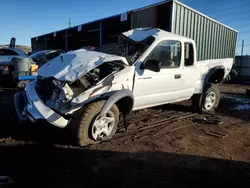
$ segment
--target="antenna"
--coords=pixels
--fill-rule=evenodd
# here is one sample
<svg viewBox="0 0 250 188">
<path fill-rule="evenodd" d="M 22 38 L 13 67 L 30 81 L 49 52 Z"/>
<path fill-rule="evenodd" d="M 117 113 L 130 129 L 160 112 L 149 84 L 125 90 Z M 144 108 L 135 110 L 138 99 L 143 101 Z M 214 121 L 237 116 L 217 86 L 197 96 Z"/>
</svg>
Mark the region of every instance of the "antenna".
<svg viewBox="0 0 250 188">
<path fill-rule="evenodd" d="M 69 16 L 69 27 L 71 27 L 71 18 Z"/>
</svg>

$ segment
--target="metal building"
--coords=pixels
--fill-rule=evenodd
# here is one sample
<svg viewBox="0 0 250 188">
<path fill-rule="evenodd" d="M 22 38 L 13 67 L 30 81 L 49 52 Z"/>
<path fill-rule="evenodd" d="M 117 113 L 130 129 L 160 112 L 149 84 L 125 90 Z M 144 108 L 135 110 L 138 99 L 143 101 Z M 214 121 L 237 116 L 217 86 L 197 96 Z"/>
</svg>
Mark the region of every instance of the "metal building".
<svg viewBox="0 0 250 188">
<path fill-rule="evenodd" d="M 32 50 L 35 51 L 46 49 L 55 49 L 74 50 L 86 46 L 98 46 L 110 43 L 115 42 L 120 33 L 134 28 L 143 27 L 156 27 L 171 32 L 194 39 L 197 44 L 197 55 L 198 60 L 212 59 L 230 57 L 234 58 L 237 38 L 237 31 L 191 8 L 176 0 L 170 0 L 142 8 L 130 11 L 117 15 L 102 19 L 57 31 L 40 36 L 35 37 L 31 39 Z"/>
<path fill-rule="evenodd" d="M 246 55 L 244 56 L 236 56 L 235 58 L 235 62 L 233 67 L 235 70 L 240 75 L 238 76 L 246 77 L 250 77 L 250 56 Z"/>
</svg>

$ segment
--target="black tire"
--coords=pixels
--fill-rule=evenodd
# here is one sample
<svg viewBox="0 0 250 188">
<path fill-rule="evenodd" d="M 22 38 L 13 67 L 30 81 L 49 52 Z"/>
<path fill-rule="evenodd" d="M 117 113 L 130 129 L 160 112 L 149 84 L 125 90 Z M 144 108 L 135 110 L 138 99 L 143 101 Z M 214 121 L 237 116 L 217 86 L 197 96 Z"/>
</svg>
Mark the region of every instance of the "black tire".
<svg viewBox="0 0 250 188">
<path fill-rule="evenodd" d="M 92 132 L 91 134 L 93 123 L 95 119 L 101 111 L 102 108 L 105 102 L 106 101 L 98 101 L 88 105 L 74 114 L 70 126 L 71 131 L 73 135 L 73 139 L 75 144 L 81 146 L 88 146 L 86 145 L 101 143 L 99 142 L 110 140 L 117 130 L 117 126 L 119 122 L 119 110 L 117 106 L 113 105 L 110 111 L 112 111 L 114 115 L 115 121 L 114 126 L 109 136 L 102 139 L 95 140 L 92 136 Z"/>
<path fill-rule="evenodd" d="M 199 112 L 210 112 L 217 108 L 220 100 L 220 94 L 219 90 L 218 85 L 212 84 L 207 84 L 207 85 L 202 94 L 197 94 L 192 97 L 192 105 L 195 110 Z M 214 99 L 213 105 L 211 105 L 211 108 L 206 108 L 206 98 L 208 95 L 209 94 L 210 94 L 213 93 L 215 97 L 215 101 Z"/>
</svg>

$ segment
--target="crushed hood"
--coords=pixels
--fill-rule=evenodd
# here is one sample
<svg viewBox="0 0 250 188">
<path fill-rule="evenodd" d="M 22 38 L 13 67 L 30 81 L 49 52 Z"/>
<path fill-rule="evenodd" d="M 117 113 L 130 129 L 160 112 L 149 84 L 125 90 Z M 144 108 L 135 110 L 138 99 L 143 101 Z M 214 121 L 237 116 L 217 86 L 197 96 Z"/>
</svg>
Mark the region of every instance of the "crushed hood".
<svg viewBox="0 0 250 188">
<path fill-rule="evenodd" d="M 115 61 L 116 61 L 120 60 L 124 62 L 124 64 L 128 65 L 126 58 L 124 57 L 113 55 L 98 52 L 94 51 L 89 51 L 82 49 L 70 52 L 61 55 L 50 61 L 41 67 L 38 71 L 38 75 L 44 77 L 53 77 L 59 80 L 63 81 L 72 82 L 74 81 L 94 68 L 106 62 Z"/>
</svg>

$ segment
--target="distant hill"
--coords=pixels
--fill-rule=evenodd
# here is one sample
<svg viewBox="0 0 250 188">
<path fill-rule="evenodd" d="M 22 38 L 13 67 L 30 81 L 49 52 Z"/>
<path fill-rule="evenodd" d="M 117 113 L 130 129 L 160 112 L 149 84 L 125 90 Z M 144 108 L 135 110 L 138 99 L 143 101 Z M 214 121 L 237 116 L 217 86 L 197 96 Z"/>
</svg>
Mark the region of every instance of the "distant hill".
<svg viewBox="0 0 250 188">
<path fill-rule="evenodd" d="M 30 46 L 16 45 L 16 48 L 20 49 L 27 53 L 30 51 L 31 51 L 31 47 Z M 7 48 L 10 46 L 8 45 L 0 45 L 0 48 Z"/>
</svg>

